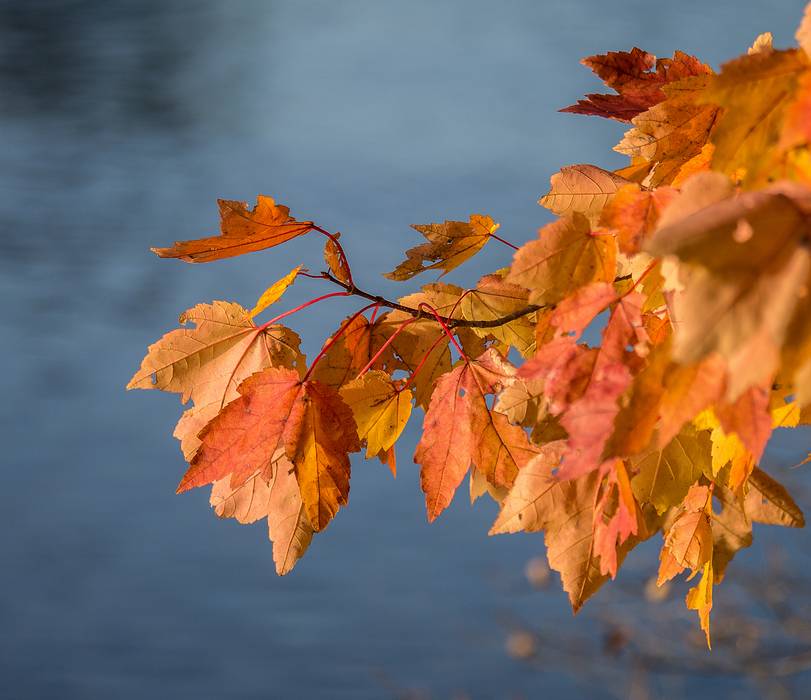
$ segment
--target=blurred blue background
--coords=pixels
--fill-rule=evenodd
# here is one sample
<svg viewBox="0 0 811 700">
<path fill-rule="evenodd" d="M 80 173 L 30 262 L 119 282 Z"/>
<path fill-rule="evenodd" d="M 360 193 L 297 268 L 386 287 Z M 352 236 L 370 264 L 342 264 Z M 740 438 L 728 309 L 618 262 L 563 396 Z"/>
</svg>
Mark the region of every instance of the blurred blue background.
<svg viewBox="0 0 811 700">
<path fill-rule="evenodd" d="M 0 177 L 0 333 L 2 337 L 3 547 L 0 653 L 0 696 L 11 698 L 353 698 L 410 697 L 506 698 L 551 696 L 626 697 L 634 670 L 620 659 L 601 662 L 584 649 L 579 669 L 537 658 L 531 664 L 508 654 L 504 641 L 524 625 L 551 648 L 601 637 L 605 616 L 625 617 L 620 591 L 656 571 L 655 546 L 630 557 L 627 570 L 575 619 L 555 578 L 547 592 L 534 592 L 523 574 L 525 561 L 543 553 L 541 537 L 486 537 L 496 509 L 483 501 L 471 510 L 463 494 L 440 520 L 428 527 L 412 453 L 421 419 L 416 415 L 400 443 L 397 481 L 379 463 L 354 461 L 351 501 L 289 577 L 276 578 L 265 529 L 216 520 L 204 491 L 174 496 L 184 464 L 171 431 L 181 409 L 176 396 L 123 390 L 150 343 L 175 324 L 178 313 L 200 301 L 229 298 L 250 306 L 266 285 L 301 261 L 319 270 L 322 240 L 315 238 L 235 260 L 196 266 L 158 260 L 147 248 L 216 232 L 216 197 L 249 200 L 264 192 L 331 230 L 340 230 L 359 283 L 398 296 L 416 288 L 380 278 L 417 239 L 407 225 L 486 213 L 502 223 L 500 234 L 520 244 L 550 217 L 534 203 L 558 167 L 582 161 L 617 168 L 624 160 L 610 150 L 623 134 L 619 124 L 556 112 L 599 84 L 578 62 L 583 55 L 638 46 L 664 57 L 681 48 L 714 65 L 744 52 L 758 33 L 771 30 L 778 46 L 790 45 L 805 1 L 680 0 L 672 3 L 588 0 L 466 2 L 121 0 L 117 2 L 21 0 L 3 3 L 0 13 L 0 121 L 3 149 Z M 719 691 L 758 695 L 733 673 L 709 680 L 686 669 L 667 678 L 662 696 L 714 697 Z M 354 304 L 331 300 L 292 321 L 310 354 Z M 809 572 L 803 532 L 760 532 L 761 545 L 739 556 L 757 568 L 768 552 L 762 541 L 795 548 L 793 566 Z M 463 285 L 510 260 L 508 249 L 494 245 L 446 279 Z M 767 456 L 766 466 L 779 477 L 803 455 L 801 439 L 783 440 Z M 323 282 L 302 279 L 284 298 L 285 309 L 323 292 Z M 643 604 L 631 613 L 644 624 L 654 605 Z"/>
</svg>

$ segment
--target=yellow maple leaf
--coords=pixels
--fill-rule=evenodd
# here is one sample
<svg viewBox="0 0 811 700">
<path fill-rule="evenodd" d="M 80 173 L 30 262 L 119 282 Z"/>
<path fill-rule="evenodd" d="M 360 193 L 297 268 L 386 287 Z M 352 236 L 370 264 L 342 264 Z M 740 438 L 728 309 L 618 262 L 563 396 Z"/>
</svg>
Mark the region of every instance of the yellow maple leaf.
<svg viewBox="0 0 811 700">
<path fill-rule="evenodd" d="M 250 313 L 252 319 L 280 299 L 286 290 L 292 285 L 303 266 L 299 265 L 291 270 L 289 273 L 275 282 L 266 289 L 259 298 Z"/>
<path fill-rule="evenodd" d="M 340 390 L 341 397 L 352 410 L 358 429 L 358 437 L 366 442 L 367 446 L 366 457 L 373 457 L 389 450 L 397 440 L 405 427 L 411 413 L 412 392 L 408 390 L 399 391 L 387 373 L 372 369 L 353 381 L 342 386 Z"/>
<path fill-rule="evenodd" d="M 699 583 L 688 591 L 685 602 L 688 608 L 697 611 L 699 616 L 701 627 L 705 634 L 708 648 L 711 649 L 710 626 L 710 615 L 713 605 L 713 585 L 714 579 L 712 559 L 709 559 L 704 566 L 701 579 Z"/>
</svg>

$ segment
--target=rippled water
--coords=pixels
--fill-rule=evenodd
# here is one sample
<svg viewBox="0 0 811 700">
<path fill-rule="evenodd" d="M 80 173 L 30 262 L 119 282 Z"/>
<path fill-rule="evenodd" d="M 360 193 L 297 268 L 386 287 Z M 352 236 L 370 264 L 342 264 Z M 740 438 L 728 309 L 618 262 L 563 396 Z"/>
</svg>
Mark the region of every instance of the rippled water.
<svg viewBox="0 0 811 700">
<path fill-rule="evenodd" d="M 622 133 L 617 125 L 555 112 L 597 85 L 577 62 L 582 55 L 637 44 L 663 56 L 680 47 L 714 63 L 740 53 L 761 30 L 772 29 L 779 44 L 788 44 L 804 2 L 558 2 L 206 2 L 19 2 L 4 3 L 0 22 L 3 152 L 0 180 L 0 279 L 4 401 L 0 404 L 5 484 L 0 653 L 0 695 L 11 698 L 258 697 L 379 698 L 419 689 L 434 697 L 536 697 L 564 692 L 610 698 L 610 689 L 568 676 L 552 665 L 527 666 L 504 653 L 504 636 L 517 621 L 527 621 L 553 642 L 561 630 L 588 636 L 612 604 L 611 593 L 573 621 L 562 592 L 531 593 L 521 574 L 525 560 L 543 550 L 537 537 L 486 538 L 493 507 L 469 508 L 462 498 L 430 528 L 425 522 L 416 469 L 408 458 L 418 435 L 413 424 L 400 444 L 401 473 L 396 482 L 374 462 L 354 464 L 351 506 L 321 535 L 291 577 L 276 578 L 264 531 L 215 520 L 202 493 L 173 496 L 183 464 L 170 429 L 180 410 L 175 397 L 122 390 L 148 344 L 172 325 L 178 313 L 198 301 L 227 298 L 250 304 L 267 283 L 303 259 L 318 267 L 320 242 L 308 241 L 236 261 L 196 267 L 156 260 L 147 247 L 214 231 L 216 197 L 252 200 L 258 191 L 274 195 L 299 215 L 341 232 L 363 282 L 395 295 L 406 290 L 379 277 L 415 239 L 407 224 L 489 212 L 516 243 L 526 239 L 548 217 L 534 203 L 551 173 L 564 164 L 588 161 L 611 167 L 622 163 L 609 149 Z M 294 323 L 310 352 L 350 306 L 332 301 Z M 464 283 L 510 259 L 496 246 L 448 280 Z M 284 302 L 294 305 L 320 292 L 316 282 L 297 284 Z M 648 551 L 628 562 L 637 571 L 654 568 L 655 554 Z M 792 463 L 789 447 L 770 456 L 777 466 Z"/>
</svg>

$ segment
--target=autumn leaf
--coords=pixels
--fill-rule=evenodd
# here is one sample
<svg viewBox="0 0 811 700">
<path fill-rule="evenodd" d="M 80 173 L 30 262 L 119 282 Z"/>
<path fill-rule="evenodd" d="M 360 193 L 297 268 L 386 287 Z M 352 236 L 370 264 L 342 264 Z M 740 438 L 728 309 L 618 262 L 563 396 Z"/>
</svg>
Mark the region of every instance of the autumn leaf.
<svg viewBox="0 0 811 700">
<path fill-rule="evenodd" d="M 423 235 L 429 242 L 409 249 L 406 254 L 408 258 L 393 271 L 384 275 L 388 278 L 397 281 L 407 280 L 424 271 L 434 269 L 442 269 L 443 275 L 457 267 L 475 254 L 486 244 L 490 237 L 499 227 L 489 216 L 475 215 L 470 216 L 469 222 L 455 221 L 446 221 L 442 224 L 415 225 L 411 226 Z"/>
<path fill-rule="evenodd" d="M 523 531 L 530 532 L 544 531 L 549 566 L 561 574 L 563 584 L 575 612 L 609 578 L 600 572 L 599 558 L 594 549 L 594 509 L 598 476 L 596 472 L 571 481 L 560 481 L 553 473 L 566 446 L 563 441 L 545 444 L 537 456 L 527 463 L 519 473 L 513 486 L 504 500 L 499 514 L 490 531 L 491 535 Z M 622 560 L 624 553 L 621 549 L 618 560 Z"/>
<path fill-rule="evenodd" d="M 649 187 L 671 184 L 679 177 L 683 168 L 692 168 L 692 161 L 701 156 L 715 126 L 719 110 L 714 104 L 706 104 L 702 102 L 711 78 L 706 75 L 697 75 L 663 87 L 666 99 L 632 119 L 633 128 L 628 131 L 614 150 L 629 156 L 635 164 L 637 172 L 633 179 Z"/>
<path fill-rule="evenodd" d="M 600 559 L 600 573 L 615 579 L 619 565 L 618 549 L 639 531 L 639 509 L 633 494 L 626 467 L 622 460 L 615 459 L 606 461 L 600 468 L 599 476 L 601 480 L 598 487 L 593 519 L 593 550 Z"/>
<path fill-rule="evenodd" d="M 202 444 L 178 488 L 179 493 L 231 475 L 231 486 L 237 486 L 258 469 L 268 464 L 279 446 L 284 446 L 287 456 L 294 465 L 302 499 L 314 530 L 319 531 L 325 527 L 348 497 L 350 466 L 347 453 L 360 450 L 356 427 L 351 412 L 334 390 L 318 382 L 310 381 L 302 382 L 298 374 L 288 369 L 271 368 L 247 378 L 239 387 L 240 397 L 230 403 L 207 425 L 199 436 Z"/>
<path fill-rule="evenodd" d="M 756 466 L 748 480 L 749 489 L 745 501 L 746 512 L 754 521 L 765 524 L 796 528 L 804 527 L 805 521 L 802 511 L 788 492 L 785 487 Z"/>
<path fill-rule="evenodd" d="M 763 172 L 763 163 L 773 156 L 773 150 L 780 140 L 785 113 L 795 97 L 798 79 L 809 67 L 807 54 L 799 50 L 763 51 L 742 56 L 723 65 L 720 73 L 712 78 L 701 100 L 722 107 L 722 112 L 712 136 L 712 141 L 715 147 L 712 162 L 713 168 L 732 176 L 743 171 L 747 182 L 766 184 L 769 174 Z"/>
<path fill-rule="evenodd" d="M 306 511 L 292 464 L 286 459 L 280 459 L 274 465 L 273 479 L 270 484 L 270 495 L 268 509 L 268 533 L 273 545 L 273 556 L 277 573 L 283 575 L 289 573 L 308 548 L 312 539 L 314 532 Z"/>
<path fill-rule="evenodd" d="M 740 498 L 731 491 L 716 483 L 714 487 L 713 494 L 721 504 L 720 512 L 711 512 L 711 524 L 713 539 L 713 546 L 712 563 L 715 583 L 721 583 L 725 576 L 727 568 L 733 559 L 739 551 L 750 546 L 752 542 L 752 520 Z"/>
<path fill-rule="evenodd" d="M 222 381 L 230 377 L 238 360 L 255 367 L 261 363 L 263 354 L 269 355 L 279 361 L 292 361 L 297 364 L 304 360 L 298 349 L 299 340 L 297 335 L 280 327 L 259 328 L 254 325 L 249 314 L 243 307 L 231 302 L 217 301 L 211 304 L 199 304 L 180 315 L 179 323 L 183 326 L 192 323 L 195 327 L 172 330 L 151 346 L 139 369 L 127 385 L 128 389 L 157 389 L 181 394 L 181 399 L 184 403 L 191 399 L 198 403 L 223 394 Z M 275 346 L 269 343 L 274 340 L 278 342 Z M 233 388 L 233 377 L 229 386 Z"/>
<path fill-rule="evenodd" d="M 611 52 L 582 59 L 582 63 L 593 70 L 608 86 L 616 90 L 617 95 L 590 94 L 576 104 L 560 110 L 564 112 L 593 115 L 627 121 L 666 98 L 661 88 L 667 83 L 690 76 L 711 72 L 710 68 L 693 57 L 677 50 L 672 59 L 658 59 L 653 55 L 635 47 L 629 52 Z"/>
<path fill-rule="evenodd" d="M 386 452 L 392 447 L 401 434 L 411 414 L 412 391 L 408 390 L 398 390 L 389 375 L 380 371 L 370 371 L 362 376 L 342 386 L 339 394 L 352 411 L 358 430 L 358 437 L 367 444 L 366 458 L 370 458 Z"/>
<path fill-rule="evenodd" d="M 236 519 L 241 523 L 251 523 L 263 518 L 267 519 L 269 536 L 273 543 L 273 555 L 277 573 L 283 575 L 289 573 L 308 548 L 313 535 L 313 531 L 303 507 L 293 467 L 281 449 L 275 454 L 269 467 L 256 472 L 240 486 L 232 489 L 229 476 L 214 483 L 210 500 L 212 506 L 219 517 Z"/>
<path fill-rule="evenodd" d="M 405 369 L 406 365 L 395 357 L 393 348 L 383 348 L 386 341 L 388 330 L 385 317 L 379 317 L 373 324 L 363 315 L 346 318 L 339 326 L 340 334 L 335 343 L 331 343 L 334 333 L 326 342 L 331 344 L 326 353 L 315 367 L 312 373 L 313 379 L 337 389 L 356 378 L 358 374 L 374 357 L 381 348 L 383 352 L 371 367 L 391 373 L 399 369 Z"/>
<path fill-rule="evenodd" d="M 663 513 L 670 508 L 676 506 L 682 502 L 691 486 L 704 474 L 712 476 L 712 446 L 708 431 L 698 431 L 693 427 L 688 425 L 663 448 L 659 450 L 653 450 L 642 457 L 631 459 L 636 474 L 631 481 L 633 491 L 639 501 L 653 504 L 659 513 Z"/>
<path fill-rule="evenodd" d="M 549 319 L 549 323 L 564 333 L 569 334 L 578 339 L 582 333 L 591 322 L 616 299 L 616 293 L 612 285 L 606 282 L 598 282 L 588 286 L 580 288 L 557 304 Z"/>
<path fill-rule="evenodd" d="M 784 487 L 763 471 L 756 467 L 746 483 L 746 493 L 744 497 L 716 484 L 714 494 L 722 506 L 719 513 L 712 512 L 713 553 L 712 562 L 716 584 L 722 582 L 728 565 L 739 550 L 751 546 L 752 540 L 752 522 L 789 527 L 804 527 L 804 517 L 802 512 Z"/>
<path fill-rule="evenodd" d="M 596 225 L 603 209 L 621 187 L 629 184 L 626 179 L 596 166 L 583 164 L 564 167 L 550 178 L 550 191 L 539 199 L 537 203 L 558 215 L 562 215 L 577 212 L 587 217 L 592 225 Z"/>
<path fill-rule="evenodd" d="M 688 568 L 694 572 L 700 570 L 711 558 L 713 545 L 711 521 L 707 511 L 709 499 L 709 489 L 705 486 L 695 485 L 690 488 L 681 507 L 680 512 L 665 536 L 665 542 L 661 552 L 661 562 L 658 581 L 659 585 L 677 575 Z"/>
<path fill-rule="evenodd" d="M 347 284 L 351 283 L 351 277 L 347 262 L 337 241 L 340 237 L 340 232 L 326 239 L 323 256 L 324 260 L 333 276 L 340 281 Z"/>
<path fill-rule="evenodd" d="M 709 430 L 712 444 L 712 475 L 714 479 L 724 475 L 727 486 L 734 490 L 738 489 L 749 476 L 754 465 L 754 461 L 751 454 L 746 448 L 736 434 L 727 434 L 721 426 L 715 413 L 712 409 L 707 409 L 694 418 L 692 422 L 699 430 Z M 728 471 L 721 473 L 728 466 Z"/>
<path fill-rule="evenodd" d="M 487 494 L 497 503 L 501 503 L 506 496 L 508 491 L 507 487 L 495 486 L 489 482 L 483 472 L 476 469 L 470 470 L 469 485 L 470 502 L 472 506 L 478 499 Z"/>
<path fill-rule="evenodd" d="M 417 446 L 414 459 L 421 467 L 421 485 L 426 497 L 426 506 L 429 521 L 433 521 L 450 503 L 456 490 L 473 464 L 496 486 L 509 486 L 522 466 L 537 452 L 537 448 L 529 443 L 526 433 L 520 428 L 511 424 L 504 415 L 489 410 L 486 395 L 496 393 L 513 379 L 514 369 L 492 348 L 476 360 L 464 362 L 439 378 L 424 418 L 423 434 Z"/>
<path fill-rule="evenodd" d="M 612 235 L 592 230 L 586 217 L 578 213 L 573 213 L 540 229 L 538 239 L 528 243 L 516 252 L 509 274 L 505 277 L 506 282 L 522 286 L 530 290 L 529 302 L 535 304 L 550 304 L 559 302 L 576 289 L 592 283 L 613 281 L 616 270 L 616 241 Z"/>
<path fill-rule="evenodd" d="M 139 369 L 127 385 L 128 389 L 157 389 L 181 394 L 181 402 L 193 401 L 195 405 L 183 414 L 175 431 L 185 456 L 190 461 L 199 446 L 198 433 L 226 404 L 238 396 L 237 387 L 246 378 L 256 372 L 271 366 L 287 367 L 303 371 L 305 360 L 299 349 L 300 339 L 292 330 L 279 325 L 255 327 L 247 310 L 235 303 L 218 301 L 211 304 L 200 304 L 180 315 L 181 328 L 170 332 L 151 346 Z M 184 327 L 191 323 L 195 327 Z"/>
<path fill-rule="evenodd" d="M 736 434 L 743 444 L 749 451 L 755 461 L 759 461 L 772 430 L 772 422 L 769 410 L 769 396 L 768 391 L 761 387 L 751 387 L 733 402 L 720 402 L 715 406 L 714 410 L 721 426 L 726 434 Z"/>
<path fill-rule="evenodd" d="M 712 596 L 713 590 L 714 577 L 712 560 L 710 558 L 703 567 L 702 577 L 699 583 L 688 591 L 686 598 L 686 604 L 689 609 L 696 610 L 699 616 L 701 627 L 706 636 L 707 645 L 711 650 L 710 629 L 710 615 L 713 605 L 713 600 Z"/>
<path fill-rule="evenodd" d="M 678 260 L 678 281 L 684 289 L 673 297 L 672 312 L 677 321 L 674 337 L 674 360 L 684 363 L 694 362 L 714 351 L 731 360 L 750 342 L 756 342 L 760 358 L 776 354 L 772 349 L 781 347 L 786 329 L 805 286 L 810 269 L 808 248 L 801 243 L 809 224 L 811 191 L 787 182 L 758 192 L 749 192 L 702 207 L 674 222 L 666 211 L 664 226 L 657 231 L 646 247 L 651 254 L 658 256 L 675 256 Z M 690 213 L 692 197 L 705 202 L 699 189 L 686 187 L 672 205 Z M 762 376 L 762 368 L 750 365 L 746 381 L 737 380 L 736 386 L 738 393 Z"/>
<path fill-rule="evenodd" d="M 581 396 L 571 403 L 561 415 L 560 422 L 568 434 L 567 450 L 558 476 L 562 479 L 575 478 L 599 467 L 607 443 L 613 431 L 615 420 L 621 408 L 618 400 L 630 386 L 633 378 L 630 363 L 636 352 L 646 353 L 647 338 L 641 320 L 641 296 L 633 292 L 617 300 L 603 333 L 603 342 L 590 369 L 586 369 L 586 387 Z"/>
<path fill-rule="evenodd" d="M 658 408 L 660 422 L 658 428 L 658 447 L 665 447 L 690 419 L 721 398 L 724 388 L 725 364 L 719 355 L 711 354 L 699 362 L 691 364 L 683 364 L 671 363 L 664 374 L 662 395 Z"/>
<path fill-rule="evenodd" d="M 522 287 L 505 282 L 501 275 L 488 275 L 479 280 L 475 289 L 470 290 L 462 296 L 458 309 L 463 319 L 481 321 L 491 321 L 502 318 L 526 308 L 529 303 L 529 292 Z M 472 328 L 474 332 L 484 338 L 491 336 L 504 343 L 513 346 L 525 357 L 530 356 L 535 349 L 534 318 L 532 314 L 525 314 L 514 320 L 494 328 Z"/>
<path fill-rule="evenodd" d="M 510 422 L 527 427 L 534 426 L 543 416 L 545 412 L 545 403 L 543 395 L 543 380 L 526 380 L 517 376 L 513 382 L 504 388 L 499 394 L 494 406 L 494 410 L 507 416 Z"/>
<path fill-rule="evenodd" d="M 614 430 L 605 447 L 605 456 L 630 456 L 637 455 L 645 451 L 653 441 L 664 393 L 666 377 L 672 366 L 670 359 L 670 344 L 666 341 L 654 347 L 647 358 L 647 363 L 633 379 L 628 396 L 622 404 L 614 422 Z"/>
<path fill-rule="evenodd" d="M 240 524 L 249 524 L 263 518 L 267 517 L 271 487 L 264 477 L 265 469 L 260 469 L 249 477 L 242 484 L 235 488 L 230 486 L 230 475 L 216 481 L 213 485 L 210 497 L 210 503 L 219 518 L 235 518 Z"/>
<path fill-rule="evenodd" d="M 283 243 L 306 233 L 312 229 L 312 221 L 297 221 L 289 215 L 289 208 L 275 203 L 273 198 L 258 194 L 256 206 L 250 211 L 246 202 L 218 199 L 221 223 L 221 235 L 193 240 L 177 242 L 170 248 L 151 248 L 161 258 L 176 258 L 193 263 L 210 262 L 270 248 Z"/>
<path fill-rule="evenodd" d="M 626 254 L 633 255 L 640 251 L 642 243 L 649 238 L 655 229 L 663 211 L 677 194 L 675 189 L 667 186 L 649 190 L 642 190 L 637 184 L 626 184 L 620 188 L 602 210 L 600 218 L 600 224 L 616 232 L 619 249 Z"/>
<path fill-rule="evenodd" d="M 288 287 L 292 285 L 303 266 L 299 265 L 291 270 L 288 274 L 281 278 L 266 289 L 257 301 L 249 315 L 252 319 L 280 299 Z"/>
</svg>

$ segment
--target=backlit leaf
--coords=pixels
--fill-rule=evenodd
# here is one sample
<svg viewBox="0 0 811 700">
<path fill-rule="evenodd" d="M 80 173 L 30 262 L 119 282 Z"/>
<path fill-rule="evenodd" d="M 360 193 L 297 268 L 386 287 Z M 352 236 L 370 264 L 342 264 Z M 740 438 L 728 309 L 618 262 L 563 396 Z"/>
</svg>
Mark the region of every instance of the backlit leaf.
<svg viewBox="0 0 811 700">
<path fill-rule="evenodd" d="M 288 287 L 292 285 L 303 266 L 297 266 L 286 275 L 274 283 L 264 291 L 250 312 L 250 317 L 253 318 L 280 299 Z"/>
<path fill-rule="evenodd" d="M 616 242 L 613 236 L 603 232 L 592 230 L 586 217 L 578 213 L 573 213 L 540 229 L 538 239 L 526 244 L 516 252 L 510 271 L 506 278 L 507 282 L 522 286 L 530 290 L 529 301 L 534 304 L 546 304 L 559 302 L 574 290 L 592 283 L 613 281 L 616 270 Z"/>
<path fill-rule="evenodd" d="M 307 233 L 312 227 L 312 221 L 297 221 L 289 215 L 288 207 L 276 204 L 273 198 L 258 194 L 256 206 L 251 211 L 245 202 L 218 199 L 221 223 L 221 234 L 213 237 L 177 242 L 171 248 L 152 248 L 153 252 L 164 258 L 176 258 L 192 263 L 210 262 L 270 248 Z"/>
<path fill-rule="evenodd" d="M 559 216 L 575 212 L 582 214 L 594 225 L 598 222 L 602 210 L 620 188 L 629 184 L 627 180 L 613 173 L 591 165 L 582 164 L 564 167 L 550 178 L 550 191 L 539 199 L 538 203 Z"/>
</svg>

